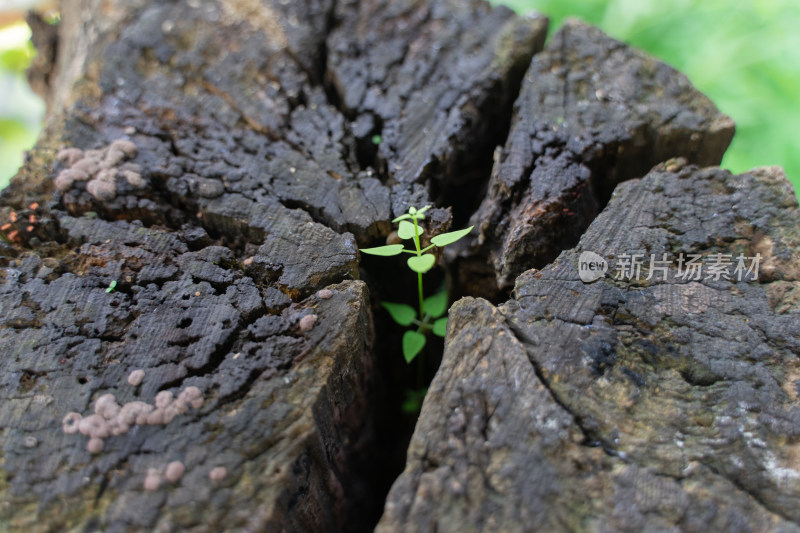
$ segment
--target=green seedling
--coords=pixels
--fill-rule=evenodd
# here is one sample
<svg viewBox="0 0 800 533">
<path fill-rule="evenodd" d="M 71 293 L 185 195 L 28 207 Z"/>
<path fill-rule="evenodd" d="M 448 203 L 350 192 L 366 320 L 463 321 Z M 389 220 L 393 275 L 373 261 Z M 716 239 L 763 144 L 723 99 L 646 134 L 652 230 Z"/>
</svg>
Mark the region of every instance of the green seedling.
<svg viewBox="0 0 800 533">
<path fill-rule="evenodd" d="M 436 262 L 435 256 L 428 252 L 435 247 L 443 247 L 453 243 L 464 237 L 472 230 L 472 226 L 465 229 L 438 235 L 431 238 L 429 247 L 421 248 L 420 239 L 424 232 L 419 222 L 425 219 L 425 213 L 431 206 L 418 209 L 412 206 L 407 213 L 392 221 L 399 224 L 397 231 L 399 237 L 404 240 L 413 240 L 414 249 L 405 249 L 402 243 L 360 250 L 364 253 L 380 256 L 393 256 L 405 253 L 411 254 L 407 261 L 409 268 L 417 274 L 418 286 L 418 309 L 402 303 L 382 302 L 381 304 L 389 313 L 394 321 L 403 327 L 416 326 L 416 329 L 407 330 L 402 337 L 402 349 L 405 360 L 410 363 L 418 356 L 425 346 L 428 332 L 444 338 L 446 329 L 447 318 L 442 316 L 447 312 L 448 294 L 443 291 L 424 299 L 422 275 L 432 269 Z"/>
<path fill-rule="evenodd" d="M 117 284 L 117 282 L 116 280 L 112 280 L 106 290 L 107 293 L 109 293 L 113 292 Z"/>
</svg>

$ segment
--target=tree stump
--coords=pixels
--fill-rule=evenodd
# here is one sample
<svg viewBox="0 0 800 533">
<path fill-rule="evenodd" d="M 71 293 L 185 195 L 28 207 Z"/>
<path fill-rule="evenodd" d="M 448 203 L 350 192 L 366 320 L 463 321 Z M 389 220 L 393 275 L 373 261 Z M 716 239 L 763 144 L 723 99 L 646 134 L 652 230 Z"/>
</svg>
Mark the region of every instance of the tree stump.
<svg viewBox="0 0 800 533">
<path fill-rule="evenodd" d="M 623 183 L 577 245 L 541 271 L 530 270 L 517 278 L 513 298 L 496 308 L 483 299 L 464 298 L 451 307 L 444 361 L 428 392 L 409 451 L 406 469 L 392 488 L 378 531 L 695 531 L 796 531 L 799 523 L 800 473 L 797 461 L 800 413 L 798 409 L 800 334 L 800 211 L 788 181 L 779 168 L 760 169 L 737 176 L 715 168 L 702 169 L 677 162 L 660 166 L 643 179 Z M 677 276 L 677 266 L 637 280 L 612 275 L 628 256 L 651 254 L 660 259 L 682 253 L 763 256 L 757 282 Z M 592 284 L 579 278 L 580 254 L 590 251 L 610 260 L 609 273 Z"/>
<path fill-rule="evenodd" d="M 296 2 L 64 0 L 59 26 L 37 25 L 40 42 L 54 43 L 36 70 L 49 107 L 46 130 L 0 201 L 3 242 L 0 248 L 0 441 L 3 447 L 0 523 L 28 531 L 101 529 L 105 531 L 365 531 L 373 528 L 383 507 L 379 422 L 396 414 L 384 405 L 389 347 L 375 298 L 395 282 L 369 287 L 360 278 L 389 279 L 361 266 L 357 248 L 382 244 L 393 229 L 390 220 L 414 205 L 434 204 L 429 217 L 442 230 L 474 220 L 472 238 L 443 259 L 453 295 L 485 296 L 460 300 L 452 310 L 444 358 L 424 405 L 404 471 L 389 494 L 379 530 L 667 529 L 797 528 L 797 440 L 798 265 L 797 203 L 779 170 L 759 170 L 740 176 L 694 166 L 718 164 L 734 126 L 678 72 L 578 22 L 569 23 L 543 50 L 547 18 L 519 16 L 476 0 Z M 578 281 L 575 259 L 586 249 L 604 255 L 613 269 L 622 253 L 760 253 L 764 260 L 758 282 L 689 282 Z"/>
</svg>

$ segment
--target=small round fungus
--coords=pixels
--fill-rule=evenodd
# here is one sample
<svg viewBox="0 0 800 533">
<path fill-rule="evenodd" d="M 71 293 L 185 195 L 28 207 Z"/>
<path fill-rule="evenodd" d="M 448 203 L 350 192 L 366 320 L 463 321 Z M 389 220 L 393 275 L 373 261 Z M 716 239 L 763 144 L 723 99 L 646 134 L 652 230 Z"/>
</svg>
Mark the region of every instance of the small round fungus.
<svg viewBox="0 0 800 533">
<path fill-rule="evenodd" d="M 323 289 L 319 291 L 318 290 L 317 296 L 321 299 L 329 299 L 333 296 L 333 292 L 331 290 L 327 289 Z"/>
<path fill-rule="evenodd" d="M 116 196 L 116 190 L 114 184 L 109 182 L 97 179 L 94 179 L 87 183 L 87 191 L 98 200 L 105 201 L 113 200 Z"/>
<path fill-rule="evenodd" d="M 156 409 L 150 413 L 146 416 L 146 420 L 147 424 L 152 425 L 160 425 L 165 423 L 165 414 L 163 409 Z M 137 421 L 138 424 L 138 418 Z"/>
<path fill-rule="evenodd" d="M 165 412 L 174 412 L 175 416 L 186 413 L 188 410 L 188 404 L 184 399 L 178 398 L 171 404 L 165 408 Z"/>
<path fill-rule="evenodd" d="M 301 318 L 299 322 L 300 332 L 307 332 L 311 330 L 318 319 L 317 315 L 312 314 L 310 315 L 306 315 Z"/>
<path fill-rule="evenodd" d="M 183 399 L 187 402 L 191 402 L 193 400 L 198 398 L 202 398 L 202 393 L 198 387 L 194 386 L 190 386 L 183 389 L 179 395 L 179 399 Z"/>
<path fill-rule="evenodd" d="M 82 158 L 83 154 L 82 150 L 72 147 L 74 148 L 65 148 L 61 150 L 57 153 L 56 157 L 59 161 L 71 166 Z"/>
<path fill-rule="evenodd" d="M 127 381 L 131 386 L 137 386 L 141 384 L 144 378 L 145 374 L 144 370 L 138 369 L 131 372 L 128 376 Z"/>
<path fill-rule="evenodd" d="M 88 451 L 92 454 L 98 454 L 103 451 L 104 445 L 104 439 L 96 437 L 93 437 L 89 439 L 86 447 Z"/>
<path fill-rule="evenodd" d="M 113 144 L 108 150 L 102 164 L 103 165 L 110 168 L 111 167 L 116 166 L 123 162 L 126 158 L 125 153 L 121 150 L 117 148 Z"/>
<path fill-rule="evenodd" d="M 91 437 L 104 438 L 108 437 L 109 433 L 109 426 L 106 420 L 101 416 L 97 414 L 93 414 L 82 419 L 78 424 L 78 430 L 83 434 Z"/>
<path fill-rule="evenodd" d="M 150 491 L 155 491 L 159 489 L 161 482 L 161 475 L 158 470 L 153 468 L 149 468 L 145 477 L 143 484 L 144 489 Z"/>
<path fill-rule="evenodd" d="M 163 411 L 163 424 L 167 424 L 171 423 L 174 418 L 179 414 L 175 409 L 175 405 L 174 403 L 167 406 Z"/>
<path fill-rule="evenodd" d="M 129 170 L 122 170 L 120 173 L 124 176 L 125 180 L 132 186 L 140 189 L 145 187 L 145 183 L 142 177 L 139 173 Z"/>
<path fill-rule="evenodd" d="M 62 429 L 64 433 L 69 434 L 73 434 L 78 432 L 79 428 L 79 424 L 82 420 L 82 416 L 76 412 L 70 412 L 63 418 L 62 423 Z"/>
<path fill-rule="evenodd" d="M 218 482 L 223 480 L 227 475 L 227 471 L 225 467 L 214 467 L 209 473 L 209 479 L 213 482 Z"/>
<path fill-rule="evenodd" d="M 74 182 L 74 178 L 70 170 L 64 170 L 59 173 L 54 182 L 56 189 L 63 192 L 70 188 Z"/>
<path fill-rule="evenodd" d="M 109 147 L 109 151 L 114 150 L 118 150 L 125 154 L 126 158 L 133 158 L 137 155 L 138 151 L 136 144 L 129 140 L 120 139 L 113 142 Z"/>
<path fill-rule="evenodd" d="M 165 477 L 168 482 L 174 483 L 180 480 L 183 475 L 185 471 L 185 467 L 183 463 L 179 461 L 173 461 L 168 464 L 165 471 Z"/>
<path fill-rule="evenodd" d="M 112 184 L 116 184 L 115 183 L 118 173 L 117 168 L 108 168 L 99 171 L 95 177 L 98 180 Z"/>
<path fill-rule="evenodd" d="M 77 162 L 72 166 L 70 170 L 79 170 L 83 172 L 88 176 L 92 176 L 97 173 L 100 169 L 98 161 L 94 159 L 86 157 Z"/>
<path fill-rule="evenodd" d="M 128 424 L 119 423 L 117 420 L 116 423 L 112 424 L 111 429 L 111 436 L 119 436 L 127 433 L 130 428 Z"/>
<path fill-rule="evenodd" d="M 172 392 L 167 390 L 158 392 L 155 398 L 155 405 L 157 409 L 163 409 L 173 402 L 174 396 Z"/>
<path fill-rule="evenodd" d="M 104 394 L 97 399 L 95 403 L 95 413 L 103 417 L 104 419 L 109 420 L 116 417 L 119 413 L 121 408 L 117 403 L 113 394 Z"/>
<path fill-rule="evenodd" d="M 146 419 L 146 415 L 150 413 L 154 408 L 152 405 L 139 401 L 133 401 L 123 405 L 117 418 L 118 423 L 130 425 L 138 422 L 139 417 L 141 416 Z"/>
</svg>

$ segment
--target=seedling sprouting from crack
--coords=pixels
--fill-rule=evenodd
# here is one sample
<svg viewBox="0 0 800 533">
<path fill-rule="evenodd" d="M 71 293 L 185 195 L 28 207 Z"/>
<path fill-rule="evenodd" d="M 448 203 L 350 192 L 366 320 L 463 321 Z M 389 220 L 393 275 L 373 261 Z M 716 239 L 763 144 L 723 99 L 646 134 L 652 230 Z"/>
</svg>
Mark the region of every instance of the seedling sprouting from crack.
<svg viewBox="0 0 800 533">
<path fill-rule="evenodd" d="M 405 360 L 410 363 L 418 356 L 425 346 L 427 334 L 431 332 L 441 337 L 445 336 L 447 318 L 442 316 L 447 310 L 447 293 L 443 291 L 424 299 L 422 275 L 432 269 L 436 261 L 435 255 L 427 253 L 435 247 L 443 247 L 453 243 L 464 237 L 472 230 L 472 226 L 462 230 L 442 234 L 432 237 L 429 246 L 421 249 L 420 238 L 424 231 L 418 222 L 425 219 L 425 213 L 431 206 L 418 209 L 412 206 L 407 213 L 393 220 L 394 224 L 399 222 L 397 233 L 402 240 L 413 239 L 414 249 L 405 249 L 401 243 L 360 250 L 364 253 L 381 256 L 392 256 L 406 253 L 413 254 L 407 261 L 409 268 L 417 273 L 418 285 L 418 310 L 406 304 L 387 302 L 381 302 L 382 306 L 387 309 L 394 321 L 404 327 L 415 325 L 417 330 L 409 330 L 404 333 L 402 340 L 402 349 Z"/>
</svg>

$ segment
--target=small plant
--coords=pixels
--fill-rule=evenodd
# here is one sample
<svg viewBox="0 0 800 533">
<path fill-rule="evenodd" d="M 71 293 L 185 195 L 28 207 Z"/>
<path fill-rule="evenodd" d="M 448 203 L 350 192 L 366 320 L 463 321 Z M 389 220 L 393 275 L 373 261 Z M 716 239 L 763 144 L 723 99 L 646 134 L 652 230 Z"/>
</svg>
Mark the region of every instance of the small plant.
<svg viewBox="0 0 800 533">
<path fill-rule="evenodd" d="M 413 254 L 407 261 L 409 268 L 417 273 L 418 285 L 418 310 L 403 303 L 381 302 L 382 306 L 386 309 L 397 324 L 406 327 L 413 325 L 417 328 L 405 332 L 402 339 L 402 352 L 407 363 L 411 363 L 425 347 L 428 332 L 445 337 L 447 318 L 443 316 L 447 310 L 448 298 L 445 290 L 424 299 L 422 275 L 432 269 L 436 261 L 435 256 L 428 252 L 435 247 L 443 247 L 453 243 L 464 237 L 472 230 L 472 226 L 465 229 L 438 235 L 431 238 L 429 247 L 421 248 L 420 238 L 424 231 L 418 222 L 425 219 L 425 213 L 431 206 L 418 209 L 412 206 L 407 213 L 393 220 L 394 224 L 399 222 L 397 233 L 402 240 L 413 239 L 414 249 L 405 249 L 402 243 L 360 250 L 364 253 L 381 256 L 392 256 L 404 253 Z"/>
</svg>

